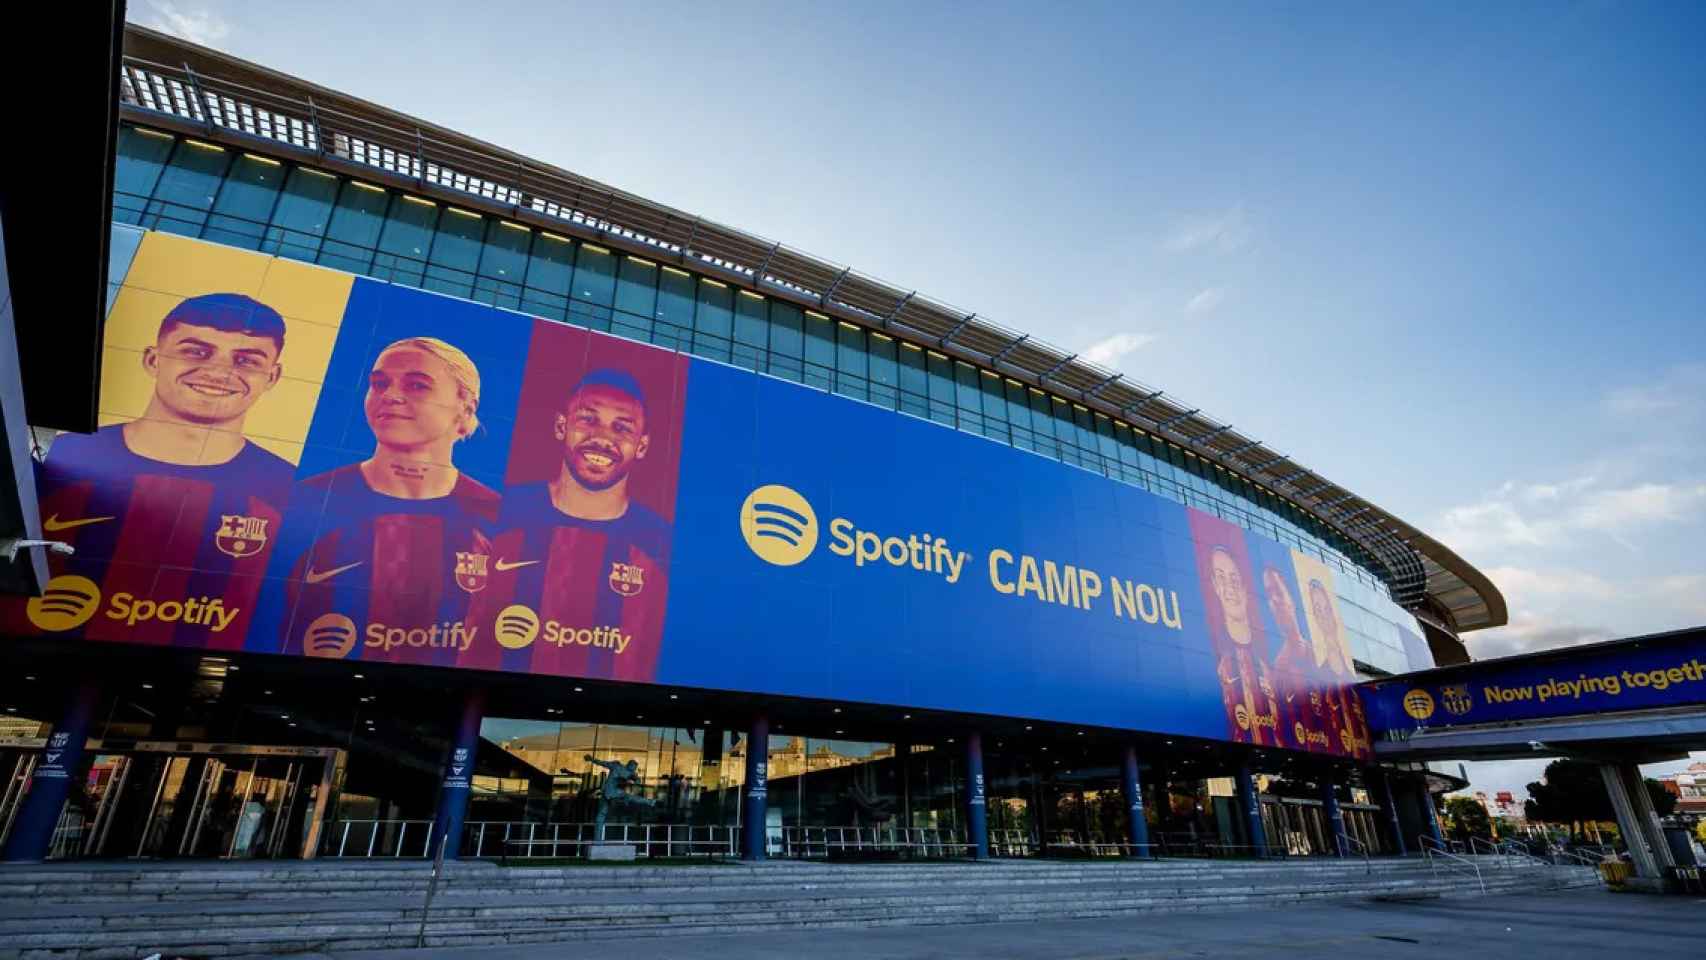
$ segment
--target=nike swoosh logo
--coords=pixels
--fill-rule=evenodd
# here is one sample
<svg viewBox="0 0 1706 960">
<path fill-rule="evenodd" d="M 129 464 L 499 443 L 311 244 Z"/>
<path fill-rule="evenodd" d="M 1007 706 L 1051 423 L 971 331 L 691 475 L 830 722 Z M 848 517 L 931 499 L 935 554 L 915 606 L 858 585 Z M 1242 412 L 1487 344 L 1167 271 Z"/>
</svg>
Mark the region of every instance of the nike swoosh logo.
<svg viewBox="0 0 1706 960">
<path fill-rule="evenodd" d="M 304 573 L 304 581 L 309 584 L 317 584 L 336 576 L 341 573 L 362 565 L 362 560 L 349 564 L 322 571 L 316 571 L 311 568 Z"/>
<path fill-rule="evenodd" d="M 510 562 L 501 558 L 495 561 L 494 566 L 497 571 L 502 572 L 512 570 L 541 562 L 540 560 Z"/>
<path fill-rule="evenodd" d="M 55 514 L 43 521 L 43 529 L 47 532 L 57 532 L 115 519 L 115 516 L 101 516 L 62 521 Z"/>
</svg>

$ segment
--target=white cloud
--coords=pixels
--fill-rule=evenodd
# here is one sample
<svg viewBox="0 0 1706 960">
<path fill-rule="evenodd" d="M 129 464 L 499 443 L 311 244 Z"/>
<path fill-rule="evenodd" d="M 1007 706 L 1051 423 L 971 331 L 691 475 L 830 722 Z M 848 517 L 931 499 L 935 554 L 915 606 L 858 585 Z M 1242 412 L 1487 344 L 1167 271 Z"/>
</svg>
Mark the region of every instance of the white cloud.
<svg viewBox="0 0 1706 960">
<path fill-rule="evenodd" d="M 1221 213 L 1191 215 L 1179 219 L 1163 240 L 1162 246 L 1169 251 L 1182 252 L 1211 247 L 1225 253 L 1233 252 L 1246 246 L 1251 239 L 1253 231 L 1245 216 L 1241 203 Z"/>
<path fill-rule="evenodd" d="M 1610 390 L 1604 398 L 1605 407 L 1614 414 L 1632 417 L 1661 415 L 1672 416 L 1682 413 L 1698 415 L 1706 408 L 1706 363 L 1686 363 L 1675 366 L 1641 385 Z"/>
<path fill-rule="evenodd" d="M 1209 312 L 1216 308 L 1225 298 L 1225 290 L 1217 286 L 1205 289 L 1189 299 L 1185 305 L 1186 312 L 1193 314 Z"/>
<path fill-rule="evenodd" d="M 1147 333 L 1127 332 L 1112 335 L 1092 344 L 1080 353 L 1081 359 L 1108 367 L 1114 367 L 1122 358 L 1154 341 L 1155 335 Z"/>
<path fill-rule="evenodd" d="M 1706 619 L 1706 574 L 1681 574 L 1661 578 L 1653 584 L 1652 591 L 1656 598 L 1686 615 Z"/>
<path fill-rule="evenodd" d="M 1488 568 L 1484 571 L 1511 603 L 1518 606 L 1542 598 L 1582 598 L 1607 599 L 1617 595 L 1616 585 L 1593 573 L 1571 569 L 1534 569 L 1510 566 Z"/>
<path fill-rule="evenodd" d="M 1641 527 L 1684 520 L 1706 510 L 1706 483 L 1691 482 L 1673 483 L 1646 482 L 1618 488 L 1603 488 L 1592 475 L 1561 482 L 1519 486 L 1507 483 L 1478 502 L 1449 508 L 1442 512 L 1437 527 L 1439 539 L 1456 550 L 1471 551 L 1510 547 L 1555 545 L 1580 532 L 1600 532 L 1621 540 L 1629 533 Z"/>
<path fill-rule="evenodd" d="M 229 23 L 207 8 L 180 7 L 168 0 L 149 0 L 148 5 L 150 9 L 147 19 L 141 21 L 144 25 L 200 45 L 211 46 L 229 35 L 231 28 Z"/>
</svg>

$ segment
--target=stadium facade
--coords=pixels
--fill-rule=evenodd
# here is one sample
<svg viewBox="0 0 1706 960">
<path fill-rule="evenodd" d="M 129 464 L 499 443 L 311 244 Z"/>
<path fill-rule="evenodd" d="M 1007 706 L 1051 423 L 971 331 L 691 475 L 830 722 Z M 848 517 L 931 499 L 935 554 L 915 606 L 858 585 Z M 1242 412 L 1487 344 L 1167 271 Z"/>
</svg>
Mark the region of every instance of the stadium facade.
<svg viewBox="0 0 1706 960">
<path fill-rule="evenodd" d="M 1264 444 L 1155 389 L 920 294 L 292 77 L 131 26 L 122 69 L 98 431 L 37 436 L 43 535 L 70 544 L 39 596 L 0 603 L 9 644 L 0 763 L 10 776 L 0 809 L 8 859 L 377 856 L 581 855 L 595 835 L 635 844 L 642 856 L 740 852 L 747 856 L 1124 854 L 1277 855 L 1400 853 L 1437 827 L 1429 795 L 1454 781 L 1421 765 L 1375 765 L 1358 682 L 1466 660 L 1459 634 L 1505 621 L 1504 601 L 1484 576 L 1428 536 Z"/>
</svg>

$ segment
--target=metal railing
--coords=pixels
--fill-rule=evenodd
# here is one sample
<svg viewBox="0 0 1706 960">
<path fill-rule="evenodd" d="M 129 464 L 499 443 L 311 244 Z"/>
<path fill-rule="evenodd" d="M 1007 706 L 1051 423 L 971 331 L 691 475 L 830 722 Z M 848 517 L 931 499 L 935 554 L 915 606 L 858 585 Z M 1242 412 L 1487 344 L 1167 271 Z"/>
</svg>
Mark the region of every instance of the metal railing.
<svg viewBox="0 0 1706 960">
<path fill-rule="evenodd" d="M 782 857 L 806 859 L 854 854 L 886 855 L 890 854 L 924 858 L 963 857 L 970 853 L 972 846 L 959 831 L 936 828 L 803 826 L 783 828 Z"/>
<path fill-rule="evenodd" d="M 1487 891 L 1486 883 L 1479 865 L 1472 858 L 1450 852 L 1445 848 L 1445 844 L 1429 835 L 1423 834 L 1417 838 L 1424 858 L 1433 874 L 1442 866 L 1447 869 L 1468 870 L 1472 873 L 1480 890 L 1484 895 Z"/>
<path fill-rule="evenodd" d="M 1355 837 L 1345 834 L 1335 834 L 1338 847 L 1339 855 L 1344 858 L 1348 858 L 1353 854 L 1361 855 L 1365 863 L 1365 872 L 1372 874 L 1373 868 L 1371 855 L 1367 844 Z"/>
<path fill-rule="evenodd" d="M 462 845 L 463 855 L 474 858 L 516 859 L 573 858 L 582 856 L 587 846 L 602 841 L 593 822 L 472 821 L 465 825 Z M 602 842 L 632 844 L 637 858 L 710 857 L 732 857 L 740 854 L 740 827 L 673 824 L 605 824 Z"/>
<path fill-rule="evenodd" d="M 320 856 L 332 858 L 423 858 L 432 854 L 433 820 L 375 819 L 345 819 L 326 822 L 322 834 Z"/>
</svg>

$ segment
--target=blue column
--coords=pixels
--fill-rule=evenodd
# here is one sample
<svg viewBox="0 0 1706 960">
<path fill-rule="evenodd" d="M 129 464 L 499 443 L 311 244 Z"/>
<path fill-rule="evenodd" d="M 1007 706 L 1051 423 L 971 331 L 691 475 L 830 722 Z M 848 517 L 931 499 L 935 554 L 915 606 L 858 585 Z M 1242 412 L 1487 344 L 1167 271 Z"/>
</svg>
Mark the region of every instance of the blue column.
<svg viewBox="0 0 1706 960">
<path fill-rule="evenodd" d="M 1346 831 L 1333 780 L 1329 778 L 1321 782 L 1321 791 L 1323 807 L 1333 838 L 1334 855 L 1344 857 L 1348 845 Z"/>
<path fill-rule="evenodd" d="M 749 861 L 766 860 L 767 844 L 768 743 L 769 727 L 767 715 L 760 713 L 753 718 L 747 735 L 744 798 L 742 810 L 742 859 Z"/>
<path fill-rule="evenodd" d="M 1236 779 L 1238 798 L 1246 819 L 1248 836 L 1256 857 L 1264 859 L 1267 855 L 1267 849 L 1264 826 L 1262 820 L 1259 796 L 1256 792 L 1251 771 L 1247 766 L 1239 766 Z"/>
<path fill-rule="evenodd" d="M 99 687 L 91 681 L 82 681 L 73 693 L 71 700 L 49 737 L 15 821 L 4 854 L 5 862 L 40 862 L 49 854 L 54 834 L 74 779 L 79 773 L 92 718 L 100 697 Z"/>
<path fill-rule="evenodd" d="M 987 827 L 986 788 L 980 733 L 969 733 L 965 740 L 967 838 L 973 857 L 979 860 L 987 859 L 989 855 Z"/>
<path fill-rule="evenodd" d="M 1129 840 L 1133 848 L 1132 857 L 1151 858 L 1147 823 L 1142 797 L 1137 754 L 1135 746 L 1127 745 L 1122 752 L 1122 791 L 1128 814 L 1128 826 Z"/>
<path fill-rule="evenodd" d="M 436 853 L 439 843 L 444 842 L 445 860 L 459 859 L 464 822 L 470 791 L 470 783 L 476 760 L 485 703 L 484 689 L 476 689 L 467 693 L 445 766 L 434 824 L 432 852 Z"/>
<path fill-rule="evenodd" d="M 1396 803 L 1396 796 L 1392 787 L 1392 775 L 1389 771 L 1381 770 L 1376 773 L 1382 784 L 1385 803 L 1396 844 L 1395 848 L 1397 856 L 1406 856 L 1408 851 L 1407 843 L 1403 834 L 1402 819 Z"/>
<path fill-rule="evenodd" d="M 1445 844 L 1445 840 L 1437 809 L 1432 794 L 1427 790 L 1425 778 L 1418 786 L 1418 795 L 1426 814 L 1428 826 L 1432 838 L 1442 849 Z"/>
</svg>

